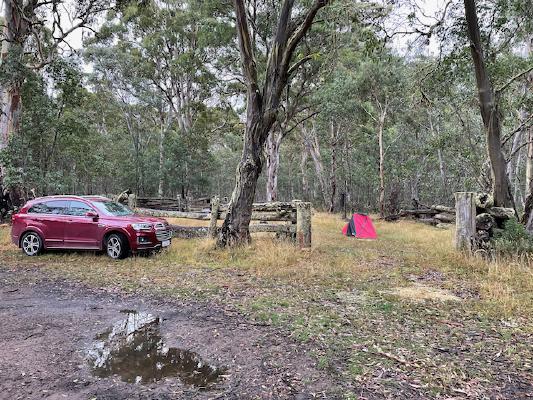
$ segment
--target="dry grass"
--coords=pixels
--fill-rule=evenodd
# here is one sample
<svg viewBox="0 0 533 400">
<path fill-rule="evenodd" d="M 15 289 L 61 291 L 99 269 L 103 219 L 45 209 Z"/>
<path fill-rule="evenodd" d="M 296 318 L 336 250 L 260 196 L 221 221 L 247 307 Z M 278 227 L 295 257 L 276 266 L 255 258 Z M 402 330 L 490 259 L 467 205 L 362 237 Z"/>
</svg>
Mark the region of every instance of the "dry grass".
<svg viewBox="0 0 533 400">
<path fill-rule="evenodd" d="M 447 290 L 436 287 L 430 287 L 425 285 L 418 284 L 410 286 L 394 288 L 391 290 L 385 292 L 402 298 L 411 300 L 416 301 L 424 301 L 428 300 L 435 301 L 460 301 L 461 299 Z"/>
<path fill-rule="evenodd" d="M 209 221 L 203 220 L 199 220 L 180 218 L 166 218 L 167 221 L 171 224 L 181 226 L 189 226 L 198 227 L 207 226 L 209 225 Z"/>
<path fill-rule="evenodd" d="M 8 227 L 0 227 L 0 265 L 21 270 L 38 268 L 47 275 L 74 280 L 114 290 L 143 292 L 183 299 L 205 299 L 238 309 L 251 319 L 285 328 L 293 339 L 309 344 L 320 368 L 328 369 L 343 382 L 382 390 L 386 397 L 415 382 L 422 394 L 411 398 L 454 398 L 459 390 L 466 392 L 475 381 L 483 398 L 494 398 L 492 385 L 502 387 L 507 384 L 507 376 L 529 376 L 533 322 L 530 315 L 533 304 L 533 268 L 528 258 L 488 261 L 454 252 L 452 243 L 453 231 L 441 230 L 413 222 L 387 223 L 375 220 L 378 240 L 364 241 L 342 236 L 341 231 L 344 222 L 337 216 L 318 213 L 313 216 L 313 249 L 303 252 L 290 243 L 277 241 L 267 235 L 255 236 L 252 245 L 234 249 L 215 250 L 213 240 L 203 239 L 191 240 L 175 239 L 167 251 L 152 257 L 137 257 L 116 261 L 91 253 L 51 252 L 29 259 L 10 243 Z M 204 221 L 173 221 L 176 225 L 207 223 Z M 27 280 L 38 279 L 38 273 L 22 274 Z M 389 378 L 380 379 L 386 370 Z M 506 394 L 498 398 L 514 398 Z M 408 380 L 396 387 L 403 378 Z"/>
<path fill-rule="evenodd" d="M 474 293 L 480 300 L 479 305 L 482 309 L 507 315 L 527 315 L 533 305 L 533 269 L 530 263 L 516 260 L 500 260 L 488 262 L 480 258 L 468 257 L 454 251 L 452 244 L 453 230 L 440 230 L 410 221 L 391 223 L 375 221 L 379 240 L 362 241 L 342 236 L 341 229 L 344 223 L 338 216 L 318 213 L 313 216 L 313 248 L 309 251 L 300 251 L 290 243 L 277 241 L 267 235 L 257 236 L 251 245 L 235 249 L 215 250 L 213 241 L 207 239 L 193 240 L 176 239 L 169 250 L 155 257 L 138 257 L 114 262 L 101 255 L 90 253 L 47 253 L 35 259 L 27 259 L 10 243 L 8 227 L 0 228 L 0 257 L 4 265 L 37 265 L 47 270 L 97 284 L 114 284 L 128 288 L 153 287 L 182 294 L 197 294 L 214 293 L 227 287 L 243 290 L 253 287 L 300 286 L 340 289 L 358 286 L 377 291 L 414 286 L 413 280 L 429 271 L 439 271 L 445 278 L 437 282 L 422 282 L 427 285 L 454 292 Z M 174 224 L 205 225 L 207 221 L 169 220 Z"/>
</svg>

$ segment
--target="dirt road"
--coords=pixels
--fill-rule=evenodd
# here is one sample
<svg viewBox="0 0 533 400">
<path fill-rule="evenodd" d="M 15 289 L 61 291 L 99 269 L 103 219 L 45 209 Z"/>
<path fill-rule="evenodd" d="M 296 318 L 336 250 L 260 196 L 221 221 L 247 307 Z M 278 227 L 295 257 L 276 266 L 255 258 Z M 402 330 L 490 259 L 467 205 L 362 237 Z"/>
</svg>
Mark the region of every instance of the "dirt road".
<svg viewBox="0 0 533 400">
<path fill-rule="evenodd" d="M 318 369 L 306 349 L 271 327 L 252 324 L 234 311 L 207 303 L 182 303 L 93 289 L 66 281 L 49 280 L 36 269 L 15 270 L 0 267 L 0 399 L 284 399 L 333 398 L 341 397 L 333 383 Z"/>
</svg>

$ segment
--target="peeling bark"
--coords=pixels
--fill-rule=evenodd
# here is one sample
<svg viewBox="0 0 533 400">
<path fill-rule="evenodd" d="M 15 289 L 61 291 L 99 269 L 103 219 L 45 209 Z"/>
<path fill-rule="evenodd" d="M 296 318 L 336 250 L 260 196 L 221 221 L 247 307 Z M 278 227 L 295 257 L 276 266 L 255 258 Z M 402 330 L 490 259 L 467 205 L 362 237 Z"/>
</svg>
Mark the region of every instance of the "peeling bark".
<svg viewBox="0 0 533 400">
<path fill-rule="evenodd" d="M 268 137 L 266 144 L 266 156 L 267 172 L 266 195 L 266 202 L 278 201 L 278 178 L 280 163 L 280 156 L 281 144 L 284 137 L 283 133 L 280 128 L 276 130 L 273 130 Z"/>
</svg>

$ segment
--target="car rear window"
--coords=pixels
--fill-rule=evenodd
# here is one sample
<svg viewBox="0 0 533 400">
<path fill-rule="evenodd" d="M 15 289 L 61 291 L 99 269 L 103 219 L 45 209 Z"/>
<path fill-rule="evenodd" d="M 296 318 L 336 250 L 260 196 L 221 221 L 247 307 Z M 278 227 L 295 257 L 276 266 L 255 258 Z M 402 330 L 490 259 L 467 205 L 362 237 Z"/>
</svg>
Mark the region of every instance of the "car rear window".
<svg viewBox="0 0 533 400">
<path fill-rule="evenodd" d="M 68 201 L 62 200 L 51 200 L 53 201 L 48 201 L 40 203 L 35 204 L 27 211 L 30 213 L 43 214 L 66 215 L 68 208 Z"/>
</svg>

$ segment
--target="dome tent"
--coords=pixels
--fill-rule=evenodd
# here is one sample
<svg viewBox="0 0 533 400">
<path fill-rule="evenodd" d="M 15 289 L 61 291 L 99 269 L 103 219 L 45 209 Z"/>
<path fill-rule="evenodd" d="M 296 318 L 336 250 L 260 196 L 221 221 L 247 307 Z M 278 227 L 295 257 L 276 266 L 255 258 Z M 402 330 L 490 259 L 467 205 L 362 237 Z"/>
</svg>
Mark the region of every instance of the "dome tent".
<svg viewBox="0 0 533 400">
<path fill-rule="evenodd" d="M 368 215 L 360 214 L 353 214 L 348 223 L 344 227 L 342 231 L 345 236 L 350 236 L 355 237 L 361 239 L 376 239 L 377 237 L 375 229 L 373 223 L 371 219 Z"/>
</svg>

